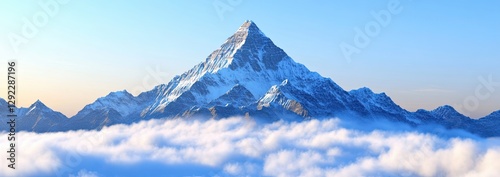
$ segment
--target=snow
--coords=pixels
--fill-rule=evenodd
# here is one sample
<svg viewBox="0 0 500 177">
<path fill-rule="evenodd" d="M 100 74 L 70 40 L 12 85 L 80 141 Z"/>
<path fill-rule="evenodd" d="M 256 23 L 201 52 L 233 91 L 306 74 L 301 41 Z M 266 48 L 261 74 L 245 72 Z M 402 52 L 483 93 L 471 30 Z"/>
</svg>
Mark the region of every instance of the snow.
<svg viewBox="0 0 500 177">
<path fill-rule="evenodd" d="M 30 114 L 30 112 L 36 109 L 36 106 L 34 106 L 28 110 L 29 111 L 25 113 L 27 114 Z"/>
<path fill-rule="evenodd" d="M 95 102 L 89 105 L 88 106 L 89 109 L 96 110 L 100 109 L 104 107 L 109 107 L 120 113 L 120 115 L 124 116 L 128 115 L 133 112 L 136 111 L 137 107 L 139 104 L 131 94 L 126 91 L 119 91 L 117 92 L 113 92 L 109 94 L 105 97 L 98 98 Z"/>
</svg>

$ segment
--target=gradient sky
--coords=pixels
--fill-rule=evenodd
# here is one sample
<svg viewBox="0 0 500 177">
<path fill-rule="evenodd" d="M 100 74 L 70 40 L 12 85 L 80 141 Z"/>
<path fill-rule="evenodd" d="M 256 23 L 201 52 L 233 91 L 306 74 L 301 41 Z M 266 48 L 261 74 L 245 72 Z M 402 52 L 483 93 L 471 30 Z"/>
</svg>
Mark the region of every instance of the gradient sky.
<svg viewBox="0 0 500 177">
<path fill-rule="evenodd" d="M 477 87 L 482 87 L 481 78 L 500 82 L 500 18 L 500 1 L 455 1 L 409 0 L 391 1 L 387 0 L 369 1 L 356 0 L 348 1 L 307 2 L 303 1 L 292 2 L 283 0 L 271 1 L 228 0 L 182 1 L 106 1 L 70 1 L 66 4 L 60 4 L 57 12 L 47 16 L 47 23 L 43 25 L 44 8 L 38 4 L 54 0 L 23 1 L 5 0 L 0 3 L 0 54 L 4 61 L 15 58 L 18 62 L 18 105 L 26 107 L 39 99 L 55 110 L 71 116 L 88 104 L 112 91 L 127 90 L 134 94 L 151 89 L 155 85 L 166 83 L 175 75 L 181 74 L 203 60 L 223 43 L 247 19 L 254 21 L 266 35 L 287 52 L 294 60 L 323 75 L 331 78 L 344 89 L 349 90 L 366 86 L 377 92 L 385 92 L 398 104 L 412 112 L 418 108 L 432 109 L 447 104 L 456 107 L 460 112 L 473 117 L 480 117 L 500 108 L 500 86 L 479 89 L 480 97 L 476 96 Z M 400 2 L 401 13 L 391 15 L 391 20 L 386 26 L 382 26 L 378 35 L 370 37 L 370 43 L 347 61 L 339 46 L 343 43 L 354 45 L 355 28 L 365 29 L 366 25 L 376 21 L 371 12 L 386 10 L 391 2 Z M 26 20 L 34 23 L 33 16 L 41 23 L 37 33 L 20 46 L 16 53 L 8 37 L 14 34 L 21 36 Z M 7 66 L 5 61 L 0 71 L 4 76 Z M 4 99 L 7 90 L 3 85 L 0 90 Z M 6 77 L 0 77 L 0 82 L 6 83 Z M 464 106 L 464 102 L 473 105 Z"/>
</svg>

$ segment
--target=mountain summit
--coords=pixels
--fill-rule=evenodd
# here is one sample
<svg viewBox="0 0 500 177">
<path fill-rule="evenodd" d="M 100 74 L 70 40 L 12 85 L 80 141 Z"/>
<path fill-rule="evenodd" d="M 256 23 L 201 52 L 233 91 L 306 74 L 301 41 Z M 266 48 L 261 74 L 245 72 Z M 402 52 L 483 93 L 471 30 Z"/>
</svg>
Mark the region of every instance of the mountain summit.
<svg viewBox="0 0 500 177">
<path fill-rule="evenodd" d="M 156 98 L 153 104 L 149 106 L 141 112 L 141 117 L 174 117 L 188 115 L 199 115 L 217 117 L 246 114 L 265 117 L 277 117 L 281 116 L 288 117 L 292 115 L 302 117 L 318 117 L 335 116 L 346 112 L 357 113 L 364 115 L 368 112 L 357 99 L 347 93 L 330 79 L 322 77 L 317 73 L 309 71 L 304 65 L 297 63 L 280 48 L 275 45 L 252 21 L 246 21 L 240 28 L 202 62 L 183 74 L 175 77 L 168 84 L 157 87 L 152 92 L 156 93 Z M 236 103 L 227 104 L 227 97 L 235 97 L 227 94 L 236 94 L 230 90 L 248 91 L 248 94 L 242 94 L 242 98 Z M 217 101 L 226 98 L 224 106 Z"/>
<path fill-rule="evenodd" d="M 74 116 L 68 119 L 61 114 L 50 109 L 38 101 L 28 108 L 20 108 L 21 120 L 26 120 L 25 130 L 42 132 L 47 131 L 58 131 L 84 129 L 97 129 L 110 125 L 123 123 L 127 124 L 147 119 L 160 118 L 187 118 L 191 117 L 222 118 L 233 116 L 244 116 L 266 121 L 274 121 L 280 119 L 301 121 L 306 119 L 337 117 L 355 119 L 381 119 L 413 125 L 438 124 L 447 128 L 462 129 L 484 136 L 500 136 L 500 132 L 493 125 L 499 125 L 500 121 L 499 113 L 495 113 L 480 120 L 474 120 L 462 115 L 449 106 L 444 106 L 432 111 L 420 110 L 416 112 L 410 112 L 400 107 L 389 98 L 385 93 L 375 94 L 368 88 L 363 88 L 347 92 L 330 79 L 311 71 L 301 64 L 297 63 L 260 30 L 253 21 L 245 21 L 221 46 L 210 54 L 205 60 L 184 73 L 173 78 L 170 82 L 157 86 L 151 90 L 134 96 L 126 91 L 113 92 L 86 106 Z"/>
<path fill-rule="evenodd" d="M 26 130 L 38 132 L 51 131 L 60 131 L 60 125 L 68 121 L 67 117 L 61 113 L 53 110 L 47 106 L 41 101 L 37 99 L 37 101 L 27 108 L 21 108 L 17 110 L 17 129 L 22 130 Z"/>
</svg>

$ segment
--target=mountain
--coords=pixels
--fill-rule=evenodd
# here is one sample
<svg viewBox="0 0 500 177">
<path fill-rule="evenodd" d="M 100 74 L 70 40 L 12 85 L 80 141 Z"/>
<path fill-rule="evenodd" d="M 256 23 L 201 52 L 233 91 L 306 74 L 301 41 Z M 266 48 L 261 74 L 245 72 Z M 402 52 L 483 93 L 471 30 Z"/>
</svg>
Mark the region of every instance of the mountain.
<svg viewBox="0 0 500 177">
<path fill-rule="evenodd" d="M 9 113 L 8 107 L 8 103 L 4 99 L 0 98 L 0 116 L 4 121 L 5 119 L 5 123 L 0 123 L 0 131 L 3 130 L 9 130 L 9 126 L 6 122 L 8 121 L 7 116 Z M 4 122 L 3 120 L 2 122 Z"/>
<path fill-rule="evenodd" d="M 463 129 L 484 136 L 500 136 L 497 126 L 500 122 L 499 111 L 478 120 L 471 119 L 459 113 L 450 106 L 443 106 L 431 111 L 421 110 L 414 112 L 409 112 L 393 102 L 391 98 L 384 93 L 375 93 L 368 88 L 362 88 L 347 92 L 333 81 L 307 69 L 304 65 L 297 63 L 260 30 L 254 22 L 247 21 L 218 48 L 205 58 L 205 60 L 184 73 L 175 77 L 168 83 L 159 85 L 149 91 L 134 96 L 126 91 L 113 92 L 86 106 L 74 116 L 68 119 L 61 114 L 50 109 L 38 101 L 28 108 L 18 109 L 24 116 L 19 119 L 25 121 L 26 130 L 41 132 L 46 131 L 59 131 L 83 129 L 99 129 L 105 126 L 124 123 L 128 124 L 143 120 L 158 118 L 179 118 L 202 117 L 218 119 L 233 116 L 243 116 L 269 122 L 281 119 L 299 121 L 308 119 L 337 117 L 355 119 L 381 119 L 413 125 L 436 124 L 452 129 Z"/>
<path fill-rule="evenodd" d="M 49 132 L 50 131 L 61 131 L 61 125 L 67 122 L 68 118 L 60 112 L 55 111 L 48 107 L 43 103 L 39 99 L 27 108 L 20 108 L 16 109 L 16 130 L 19 131 Z M 8 114 L 7 104 L 4 99 L 0 99 L 0 114 L 3 117 Z M 8 130 L 6 124 L 3 123 L 0 127 L 0 130 Z"/>
<path fill-rule="evenodd" d="M 339 115 L 346 112 L 366 114 L 367 112 L 358 100 L 348 94 L 330 79 L 322 77 L 317 73 L 309 71 L 306 67 L 293 61 L 282 49 L 278 47 L 251 21 L 246 21 L 235 34 L 228 38 L 222 46 L 210 54 L 204 61 L 185 73 L 176 77 L 167 84 L 161 86 L 155 90 L 159 95 L 152 105 L 142 111 L 142 117 L 170 117 L 181 116 L 187 113 L 191 115 L 200 112 L 204 112 L 208 109 L 221 109 L 225 107 L 235 107 L 241 111 L 233 111 L 236 115 L 245 113 L 266 115 L 278 112 L 288 113 L 298 111 L 295 106 L 303 107 L 303 116 L 325 117 Z M 227 99 L 234 96 L 233 89 L 248 91 L 237 104 L 227 104 Z M 260 107 L 273 106 L 272 112 L 263 113 L 265 109 L 255 110 Z M 273 96 L 281 99 L 268 99 Z M 224 111 L 223 116 L 231 115 Z M 220 117 L 218 113 L 213 117 Z M 323 104 L 315 104 L 319 102 Z"/>
<path fill-rule="evenodd" d="M 437 108 L 431 111 L 423 110 L 422 109 L 418 110 L 414 113 L 414 116 L 426 124 L 438 124 L 450 129 L 462 129 L 469 130 L 474 128 L 474 121 L 470 118 L 463 115 L 458 112 L 452 107 L 448 105 L 446 105 Z"/>
<path fill-rule="evenodd" d="M 141 103 L 138 99 L 126 91 L 113 92 L 104 97 L 98 98 L 94 103 L 87 105 L 80 111 L 68 121 L 63 126 L 62 130 L 89 129 L 99 129 L 105 126 L 122 123 L 131 123 L 123 118 L 126 116 L 139 110 Z"/>
<path fill-rule="evenodd" d="M 421 123 L 421 120 L 414 117 L 412 114 L 395 103 L 394 103 L 392 99 L 384 93 L 377 94 L 368 88 L 364 87 L 356 90 L 352 90 L 349 92 L 352 96 L 356 97 L 371 114 L 370 117 L 379 117 L 395 121 L 409 123 L 407 124 L 415 125 Z"/>
<path fill-rule="evenodd" d="M 496 136 L 500 136 L 500 110 L 497 111 L 492 113 L 478 120 L 474 121 L 475 127 L 476 127 L 475 132 L 473 129 L 473 132 L 481 136 L 486 137 Z"/>
</svg>

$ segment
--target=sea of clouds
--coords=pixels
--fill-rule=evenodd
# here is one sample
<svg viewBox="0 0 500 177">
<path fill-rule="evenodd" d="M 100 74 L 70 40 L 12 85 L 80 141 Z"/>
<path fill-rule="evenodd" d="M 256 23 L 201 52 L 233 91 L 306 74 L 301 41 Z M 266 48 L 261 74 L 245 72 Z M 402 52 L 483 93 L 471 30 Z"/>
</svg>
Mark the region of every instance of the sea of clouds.
<svg viewBox="0 0 500 177">
<path fill-rule="evenodd" d="M 42 133 L 20 132 L 17 136 L 17 157 L 16 170 L 7 169 L 7 140 L 5 131 L 0 138 L 0 148 L 4 148 L 0 157 L 4 157 L 0 162 L 0 176 L 74 176 L 85 177 L 108 176 L 289 176 L 466 176 L 500 176 L 500 138 L 481 138 L 462 132 L 447 131 L 436 127 L 412 128 L 403 125 L 383 123 L 378 126 L 373 123 L 354 123 L 339 119 L 310 120 L 301 122 L 289 122 L 281 121 L 263 124 L 243 118 L 230 118 L 218 120 L 183 120 L 179 119 L 167 120 L 162 119 L 145 121 L 130 125 L 118 125 L 105 128 L 99 131 L 77 131 L 53 133 Z"/>
</svg>

